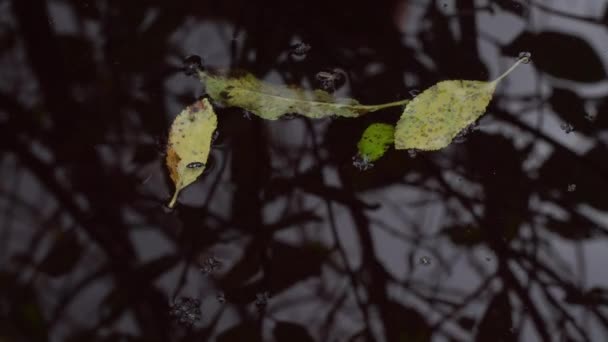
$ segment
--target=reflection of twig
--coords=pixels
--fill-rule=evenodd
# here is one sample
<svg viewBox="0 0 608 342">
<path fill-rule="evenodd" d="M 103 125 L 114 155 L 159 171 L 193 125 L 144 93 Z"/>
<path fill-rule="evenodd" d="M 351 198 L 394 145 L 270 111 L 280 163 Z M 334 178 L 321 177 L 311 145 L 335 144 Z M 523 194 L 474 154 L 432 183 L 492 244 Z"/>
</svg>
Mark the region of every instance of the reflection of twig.
<svg viewBox="0 0 608 342">
<path fill-rule="evenodd" d="M 348 291 L 342 291 L 342 293 L 337 299 L 332 307 L 327 313 L 325 317 L 324 322 L 320 330 L 322 333 L 321 341 L 327 341 L 330 333 L 330 328 L 333 324 L 336 316 L 339 310 L 342 306 L 345 301 L 348 297 Z"/>
<path fill-rule="evenodd" d="M 359 282 L 356 274 L 352 269 L 349 263 L 349 259 L 340 241 L 332 205 L 332 203 L 328 198 L 324 198 L 328 215 L 332 236 L 336 247 L 344 265 L 346 271 L 350 279 L 353 290 L 353 293 L 367 326 L 365 333 L 367 338 L 371 338 L 371 323 L 370 318 L 362 298 L 361 297 L 358 290 L 359 286 Z M 311 136 L 314 155 L 318 161 L 321 159 L 318 152 L 319 150 L 316 140 L 316 135 L 311 123 L 307 119 L 306 124 Z"/>
<path fill-rule="evenodd" d="M 49 326 L 53 327 L 52 326 L 57 323 L 64 311 L 75 297 L 81 294 L 82 290 L 94 281 L 98 280 L 98 278 L 104 275 L 110 271 L 110 268 L 106 265 L 105 265 L 89 275 L 84 277 L 67 292 L 63 297 L 59 298 L 58 302 L 55 307 L 50 317 Z"/>
<path fill-rule="evenodd" d="M 576 20 L 583 21 L 590 23 L 604 25 L 602 18 L 579 15 L 566 12 L 553 8 L 541 3 L 534 1 L 530 0 L 526 0 L 529 6 L 538 8 L 538 9 L 548 13 L 554 15 Z"/>
<path fill-rule="evenodd" d="M 495 278 L 497 274 L 493 274 L 495 275 L 488 276 L 477 288 L 472 291 L 461 300 L 450 312 L 445 314 L 436 321 L 431 327 L 433 330 L 442 328 L 440 327 L 451 319 L 455 317 L 461 310 L 467 306 L 472 302 L 480 297 L 483 292 L 487 289 Z"/>
<path fill-rule="evenodd" d="M 567 321 L 571 323 L 573 327 L 577 330 L 581 337 L 583 337 L 586 341 L 590 341 L 589 337 L 585 331 L 567 311 L 566 309 L 562 307 L 560 303 L 551 295 L 547 289 L 548 285 L 543 283 L 539 278 L 534 270 L 528 268 L 528 274 L 530 278 L 535 280 L 539 283 L 541 291 L 543 295 L 562 315 Z M 527 268 L 520 263 L 520 266 L 525 269 Z"/>
<path fill-rule="evenodd" d="M 208 208 L 210 202 L 224 173 L 227 163 L 226 161 L 227 157 L 224 153 L 221 159 L 222 159 L 220 169 L 217 171 L 217 175 L 208 191 L 208 193 L 203 205 L 204 208 Z"/>
<path fill-rule="evenodd" d="M 529 312 L 532 319 L 536 327 L 536 329 L 543 341 L 551 342 L 551 338 L 547 330 L 548 326 L 538 309 L 535 302 L 533 302 L 525 288 L 521 285 L 516 277 L 512 272 L 504 259 L 499 259 L 499 273 L 502 278 L 505 287 L 514 290 L 518 297 L 522 302 L 527 312 Z"/>
</svg>

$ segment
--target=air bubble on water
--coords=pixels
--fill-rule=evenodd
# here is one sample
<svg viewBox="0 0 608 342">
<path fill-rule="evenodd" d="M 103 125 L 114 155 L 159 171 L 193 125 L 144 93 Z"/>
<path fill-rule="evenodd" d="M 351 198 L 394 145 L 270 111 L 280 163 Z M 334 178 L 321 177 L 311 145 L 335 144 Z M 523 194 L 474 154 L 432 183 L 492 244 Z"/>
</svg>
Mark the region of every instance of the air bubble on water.
<svg viewBox="0 0 608 342">
<path fill-rule="evenodd" d="M 202 60 L 200 56 L 196 55 L 190 55 L 185 58 L 183 62 L 183 67 L 184 73 L 188 76 L 197 76 L 199 72 L 203 70 Z"/>
<path fill-rule="evenodd" d="M 209 274 L 217 270 L 221 267 L 222 263 L 221 261 L 214 256 L 209 256 L 208 258 L 204 259 L 202 263 L 200 265 L 200 269 L 203 274 Z"/>
<path fill-rule="evenodd" d="M 226 297 L 224 293 L 223 292 L 219 292 L 221 293 L 218 293 L 216 297 L 219 303 L 222 304 L 226 303 Z"/>
<path fill-rule="evenodd" d="M 569 184 L 567 187 L 567 191 L 570 192 L 574 192 L 576 189 L 576 184 Z"/>
<path fill-rule="evenodd" d="M 335 68 L 331 70 L 320 71 L 316 74 L 315 78 L 320 88 L 328 92 L 334 92 L 338 88 L 344 83 L 345 79 L 344 73 L 340 69 Z"/>
<path fill-rule="evenodd" d="M 421 93 L 420 92 L 418 89 L 413 89 L 409 91 L 410 96 L 413 98 L 414 98 Z"/>
<path fill-rule="evenodd" d="M 181 324 L 186 325 L 184 326 L 192 327 L 195 323 L 201 319 L 202 313 L 200 308 L 201 302 L 197 299 L 186 297 L 182 297 L 177 300 L 176 299 L 170 307 L 169 315 L 174 319 Z"/>
<path fill-rule="evenodd" d="M 297 116 L 296 114 L 292 113 L 287 113 L 281 116 L 280 117 L 281 120 L 292 120 L 296 118 Z"/>
<path fill-rule="evenodd" d="M 307 54 L 311 49 L 311 45 L 308 44 L 304 42 L 298 42 L 300 43 L 293 44 L 290 48 L 290 54 L 291 56 L 305 58 Z"/>
<path fill-rule="evenodd" d="M 432 261 L 431 258 L 427 256 L 423 256 L 419 259 L 419 263 L 424 266 L 430 266 Z"/>
<path fill-rule="evenodd" d="M 518 59 L 522 60 L 523 65 L 524 64 L 527 64 L 531 62 L 531 58 L 532 54 L 529 52 L 525 51 L 519 53 Z"/>
<path fill-rule="evenodd" d="M 356 154 L 352 159 L 353 166 L 359 170 L 360 171 L 365 171 L 371 169 L 375 165 L 371 162 L 367 156 L 363 156 L 359 154 Z"/>
<path fill-rule="evenodd" d="M 219 136 L 219 131 L 215 130 L 212 136 L 211 143 L 214 144 L 218 138 Z"/>
<path fill-rule="evenodd" d="M 247 119 L 248 120 L 252 120 L 252 115 L 254 115 L 250 112 L 245 110 L 243 110 L 243 118 Z"/>
<path fill-rule="evenodd" d="M 468 139 L 468 135 L 473 132 L 477 130 L 477 125 L 478 124 L 474 123 L 468 126 L 462 130 L 454 137 L 453 142 L 457 144 L 464 143 Z"/>
<path fill-rule="evenodd" d="M 562 123 L 560 126 L 561 129 L 567 134 L 568 134 L 574 131 L 574 126 L 569 123 Z"/>
<path fill-rule="evenodd" d="M 416 152 L 418 151 L 414 149 L 410 149 L 408 150 L 407 151 L 407 152 L 410 158 L 416 158 L 418 152 Z"/>
<path fill-rule="evenodd" d="M 596 115 L 591 113 L 586 113 L 584 116 L 585 119 L 591 122 L 595 121 L 596 117 Z"/>
<path fill-rule="evenodd" d="M 268 292 L 266 290 L 265 292 L 259 293 L 256 294 L 255 306 L 261 311 L 266 307 L 270 298 L 270 296 Z"/>
</svg>

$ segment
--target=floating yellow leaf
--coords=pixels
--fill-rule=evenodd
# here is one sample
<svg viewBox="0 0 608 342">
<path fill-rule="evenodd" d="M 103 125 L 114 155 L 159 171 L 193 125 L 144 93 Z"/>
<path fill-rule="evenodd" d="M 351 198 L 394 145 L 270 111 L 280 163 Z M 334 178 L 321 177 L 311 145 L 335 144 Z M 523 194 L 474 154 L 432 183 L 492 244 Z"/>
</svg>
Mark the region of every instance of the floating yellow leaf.
<svg viewBox="0 0 608 342">
<path fill-rule="evenodd" d="M 474 122 L 483 114 L 492 97 L 498 82 L 512 71 L 521 63 L 527 63 L 530 57 L 526 56 L 518 60 L 513 66 L 497 79 L 491 82 L 460 80 L 442 81 L 424 91 L 409 102 L 396 126 L 395 137 L 395 149 L 437 150 L 447 146 L 459 132 Z"/>
<path fill-rule="evenodd" d="M 242 73 L 238 76 L 226 77 L 211 74 L 205 71 L 199 71 L 199 77 L 205 86 L 207 94 L 216 102 L 226 106 L 242 108 L 264 119 L 275 120 L 286 114 L 299 114 L 311 118 L 322 118 L 331 116 L 350 117 L 357 117 L 366 113 L 390 107 L 403 105 L 410 100 L 404 100 L 376 105 L 362 105 L 357 100 L 348 98 L 337 98 L 324 90 L 305 90 L 297 87 L 276 85 L 261 81 L 249 73 Z"/>
<path fill-rule="evenodd" d="M 213 134 L 217 126 L 217 118 L 212 106 L 206 98 L 185 108 L 175 119 L 171 127 L 169 135 L 166 159 L 166 163 L 175 186 L 175 192 L 168 206 L 172 209 L 176 202 L 179 192 L 184 188 L 196 180 L 203 172 L 209 155 Z"/>
</svg>

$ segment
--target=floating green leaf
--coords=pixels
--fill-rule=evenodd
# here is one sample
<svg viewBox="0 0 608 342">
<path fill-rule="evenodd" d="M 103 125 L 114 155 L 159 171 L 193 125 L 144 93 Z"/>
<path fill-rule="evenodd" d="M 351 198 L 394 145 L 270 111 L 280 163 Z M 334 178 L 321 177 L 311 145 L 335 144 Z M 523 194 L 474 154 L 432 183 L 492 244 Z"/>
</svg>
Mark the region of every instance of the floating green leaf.
<svg viewBox="0 0 608 342">
<path fill-rule="evenodd" d="M 395 126 L 383 123 L 374 123 L 367 127 L 357 145 L 359 155 L 368 161 L 373 162 L 381 158 L 388 149 L 394 140 Z"/>
<path fill-rule="evenodd" d="M 205 86 L 207 94 L 216 102 L 226 106 L 242 108 L 264 119 L 275 120 L 286 114 L 299 114 L 311 118 L 322 118 L 331 116 L 350 117 L 357 117 L 366 113 L 375 111 L 385 108 L 407 104 L 409 99 L 377 105 L 362 105 L 357 100 L 348 98 L 337 98 L 323 90 L 305 90 L 297 87 L 276 85 L 261 81 L 249 73 L 242 73 L 236 76 L 225 77 L 211 74 L 205 71 L 199 71 L 199 77 Z"/>
<path fill-rule="evenodd" d="M 172 209 L 176 202 L 179 192 L 184 188 L 196 180 L 203 172 L 209 155 L 213 134 L 217 125 L 217 118 L 212 106 L 206 98 L 185 108 L 175 119 L 171 127 L 167 149 L 166 162 L 171 178 L 175 185 L 175 192 L 168 206 Z"/>
<path fill-rule="evenodd" d="M 512 71 L 521 63 L 527 63 L 530 57 L 526 56 L 518 60 L 511 68 L 498 78 L 491 82 L 459 80 L 442 81 L 424 91 L 409 102 L 396 126 L 395 137 L 395 149 L 437 150 L 445 147 L 450 144 L 454 137 L 461 131 L 483 115 L 492 97 L 498 82 Z"/>
</svg>

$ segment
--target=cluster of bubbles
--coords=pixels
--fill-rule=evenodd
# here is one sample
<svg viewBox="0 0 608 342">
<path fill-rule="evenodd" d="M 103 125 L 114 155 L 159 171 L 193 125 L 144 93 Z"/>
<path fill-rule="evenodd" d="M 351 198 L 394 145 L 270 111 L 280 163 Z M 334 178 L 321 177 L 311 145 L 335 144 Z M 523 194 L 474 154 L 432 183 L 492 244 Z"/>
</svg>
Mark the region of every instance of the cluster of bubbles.
<svg viewBox="0 0 608 342">
<path fill-rule="evenodd" d="M 203 70 L 203 63 L 201 57 L 196 55 L 190 55 L 185 58 L 183 62 L 183 72 L 188 76 L 197 76 L 199 71 Z"/>
<path fill-rule="evenodd" d="M 298 117 L 297 114 L 293 113 L 287 113 L 281 116 L 280 117 L 281 120 L 292 120 Z"/>
<path fill-rule="evenodd" d="M 474 122 L 462 130 L 454 137 L 453 142 L 457 144 L 464 143 L 467 139 L 469 134 L 477 130 L 478 129 L 477 122 Z"/>
<path fill-rule="evenodd" d="M 315 76 L 316 82 L 317 80 L 318 87 L 328 92 L 333 92 L 337 89 L 344 84 L 346 78 L 344 72 L 336 68 L 329 70 L 325 70 L 318 72 Z"/>
<path fill-rule="evenodd" d="M 522 63 L 527 64 L 531 62 L 531 58 L 532 54 L 530 52 L 524 51 L 522 52 L 520 52 L 518 56 L 518 59 L 522 60 Z"/>
<path fill-rule="evenodd" d="M 246 110 L 241 111 L 243 112 L 243 118 L 247 119 L 248 120 L 252 120 L 252 118 L 253 114 L 250 112 Z"/>
<path fill-rule="evenodd" d="M 291 57 L 298 59 L 305 59 L 308 53 L 311 49 L 311 45 L 308 44 L 304 42 L 298 42 L 300 43 L 293 44 L 290 48 L 290 49 L 289 53 Z"/>
<path fill-rule="evenodd" d="M 360 154 L 358 154 L 352 157 L 352 163 L 354 167 L 361 171 L 365 171 L 370 169 L 373 168 L 374 164 L 370 161 L 368 157 Z"/>
<path fill-rule="evenodd" d="M 222 304 L 226 303 L 226 295 L 222 292 L 221 292 L 217 294 L 216 298 L 220 304 Z"/>
<path fill-rule="evenodd" d="M 574 192 L 576 189 L 576 184 L 569 184 L 567 187 L 567 191 L 570 192 Z"/>
<path fill-rule="evenodd" d="M 207 274 L 209 274 L 215 271 L 221 267 L 222 263 L 220 260 L 218 260 L 215 256 L 211 256 L 202 261 L 200 265 L 200 269 L 202 273 Z"/>
<path fill-rule="evenodd" d="M 568 134 L 574 131 L 574 126 L 569 123 L 562 123 L 560 126 L 561 129 L 567 134 Z"/>
<path fill-rule="evenodd" d="M 270 298 L 269 292 L 267 291 L 261 293 L 257 293 L 256 296 L 255 305 L 259 311 L 260 311 L 264 310 L 267 305 Z"/>
<path fill-rule="evenodd" d="M 172 303 L 170 307 L 170 316 L 174 319 L 180 324 L 184 325 L 188 327 L 192 327 L 195 323 L 201 319 L 202 313 L 200 308 L 201 302 L 197 299 L 186 297 L 182 297 Z"/>
<path fill-rule="evenodd" d="M 422 256 L 419 260 L 419 263 L 424 266 L 430 266 L 432 261 L 430 257 L 426 256 Z"/>
</svg>

